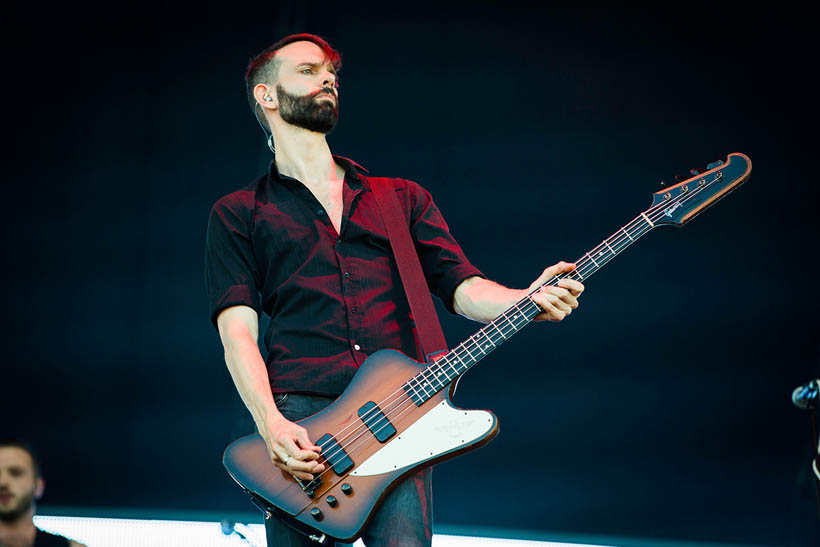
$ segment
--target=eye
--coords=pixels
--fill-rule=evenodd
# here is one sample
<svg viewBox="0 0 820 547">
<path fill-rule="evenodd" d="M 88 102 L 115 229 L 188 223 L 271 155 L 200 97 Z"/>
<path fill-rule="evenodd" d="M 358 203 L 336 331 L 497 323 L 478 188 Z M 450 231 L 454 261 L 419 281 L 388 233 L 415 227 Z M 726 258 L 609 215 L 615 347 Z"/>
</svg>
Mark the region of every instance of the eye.
<svg viewBox="0 0 820 547">
<path fill-rule="evenodd" d="M 302 75 L 303 74 L 312 74 L 313 72 L 314 71 L 310 68 L 305 68 L 301 70 Z"/>
</svg>

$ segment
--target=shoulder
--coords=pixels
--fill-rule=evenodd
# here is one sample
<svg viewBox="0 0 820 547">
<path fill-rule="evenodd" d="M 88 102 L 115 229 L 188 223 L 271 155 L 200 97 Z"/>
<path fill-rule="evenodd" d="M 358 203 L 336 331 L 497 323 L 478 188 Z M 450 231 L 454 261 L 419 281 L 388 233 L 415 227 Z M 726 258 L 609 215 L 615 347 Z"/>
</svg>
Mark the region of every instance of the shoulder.
<svg viewBox="0 0 820 547">
<path fill-rule="evenodd" d="M 401 178 L 381 177 L 368 177 L 368 181 L 371 186 L 371 188 L 376 185 L 388 185 L 393 187 L 399 196 L 404 198 L 405 201 L 411 204 L 416 204 L 420 202 L 426 202 L 432 200 L 430 192 L 418 183 L 411 180 Z"/>
<path fill-rule="evenodd" d="M 262 176 L 243 188 L 230 193 L 219 198 L 212 207 L 212 211 L 230 211 L 237 212 L 248 211 L 252 209 L 254 205 L 257 189 L 260 183 L 264 181 L 266 177 Z"/>
<path fill-rule="evenodd" d="M 216 201 L 212 207 L 210 214 L 210 219 L 209 224 L 213 225 L 217 223 L 232 226 L 240 226 L 238 225 L 250 226 L 255 204 L 258 185 L 264 181 L 266 177 L 261 177 L 245 187 L 223 196 Z"/>
</svg>

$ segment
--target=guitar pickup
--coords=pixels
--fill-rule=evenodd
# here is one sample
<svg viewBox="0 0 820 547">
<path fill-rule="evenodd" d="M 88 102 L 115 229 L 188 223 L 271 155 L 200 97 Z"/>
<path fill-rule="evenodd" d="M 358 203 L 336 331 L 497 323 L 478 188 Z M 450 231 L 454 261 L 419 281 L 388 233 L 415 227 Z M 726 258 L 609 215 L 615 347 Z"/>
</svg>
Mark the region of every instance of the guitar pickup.
<svg viewBox="0 0 820 547">
<path fill-rule="evenodd" d="M 396 433 L 396 429 L 386 417 L 376 403 L 369 401 L 358 410 L 358 414 L 365 424 L 380 443 L 384 443 Z"/>
<path fill-rule="evenodd" d="M 353 468 L 354 464 L 348 455 L 331 434 L 326 434 L 316 441 L 316 444 L 322 447 L 322 454 L 329 465 L 337 475 L 341 476 L 348 471 Z"/>
</svg>

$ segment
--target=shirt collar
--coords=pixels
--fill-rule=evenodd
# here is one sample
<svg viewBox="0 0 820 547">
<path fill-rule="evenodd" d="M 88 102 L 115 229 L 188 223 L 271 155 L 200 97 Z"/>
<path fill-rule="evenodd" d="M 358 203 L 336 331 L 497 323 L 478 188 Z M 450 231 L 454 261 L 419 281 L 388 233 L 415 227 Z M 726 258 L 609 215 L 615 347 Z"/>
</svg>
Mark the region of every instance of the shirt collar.
<svg viewBox="0 0 820 547">
<path fill-rule="evenodd" d="M 367 174 L 368 170 L 356 162 L 343 156 L 333 155 L 333 159 L 345 170 L 346 178 L 354 185 L 361 186 L 361 174 Z M 293 178 L 279 173 L 274 159 L 270 162 L 269 173 L 269 179 L 290 180 L 296 181 Z"/>
</svg>

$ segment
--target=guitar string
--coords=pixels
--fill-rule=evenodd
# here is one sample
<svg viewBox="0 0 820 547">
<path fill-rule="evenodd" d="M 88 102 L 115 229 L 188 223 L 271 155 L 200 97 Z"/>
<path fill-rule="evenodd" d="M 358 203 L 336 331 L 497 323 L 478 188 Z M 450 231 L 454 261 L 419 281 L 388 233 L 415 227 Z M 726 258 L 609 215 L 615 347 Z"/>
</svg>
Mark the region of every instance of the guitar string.
<svg viewBox="0 0 820 547">
<path fill-rule="evenodd" d="M 610 248 L 610 254 L 605 256 L 599 252 L 600 265 L 590 256 L 607 243 L 613 236 L 605 240 L 591 251 L 585 255 L 589 260 L 585 261 L 583 257 L 579 261 L 576 269 L 562 276 L 555 276 L 551 279 L 532 291 L 528 296 L 530 296 L 545 286 L 554 284 L 575 272 L 579 273 L 582 279 L 584 279 L 590 276 L 624 250 L 635 241 L 654 227 L 652 224 L 648 229 L 640 220 L 645 220 L 641 214 L 617 232 L 618 236 L 613 243 L 617 250 Z M 433 396 L 427 393 L 427 388 L 428 385 L 433 391 L 433 395 L 442 389 L 451 382 L 449 375 L 444 371 L 444 375 L 449 379 L 446 385 L 440 378 L 437 378 L 432 370 L 434 364 L 442 373 L 442 362 L 452 367 L 456 377 L 460 376 L 473 364 L 478 361 L 472 355 L 465 345 L 468 341 L 476 336 L 477 332 L 467 340 L 455 348 L 446 355 L 434 363 L 432 363 L 413 378 L 421 375 L 427 383 L 427 385 L 423 385 L 416 379 L 417 383 L 424 389 L 424 395 L 429 398 Z M 530 298 L 525 298 L 518 302 L 513 306 L 501 314 L 494 322 L 503 316 L 513 327 L 511 332 L 505 332 L 496 325 L 495 326 L 501 337 L 501 341 L 493 341 L 492 336 L 497 336 L 483 333 L 493 346 L 493 350 L 510 336 L 525 326 L 536 316 L 542 311 Z M 687 201 L 719 179 L 714 179 L 707 184 L 699 187 L 695 191 L 685 194 L 680 194 L 673 199 L 659 203 L 655 206 L 649 208 L 644 214 L 648 213 L 652 215 L 654 220 L 662 218 L 664 213 L 657 215 L 659 209 L 667 207 L 673 203 Z M 392 400 L 382 412 L 385 418 L 393 418 L 394 420 L 398 418 L 395 414 L 396 408 L 391 408 L 391 405 L 401 404 L 402 400 L 401 395 L 404 394 L 407 400 L 411 401 L 412 405 L 401 411 L 399 416 L 408 410 L 410 410 L 415 403 L 403 388 L 397 390 L 386 398 L 380 403 L 379 410 L 381 410 L 383 405 L 392 397 L 398 394 L 400 398 Z M 351 434 L 341 440 L 335 439 L 338 449 L 334 452 L 324 455 L 326 461 L 332 465 L 332 458 L 345 449 L 367 432 L 368 426 L 363 422 L 352 434 L 360 431 L 359 435 L 349 441 Z M 520 312 L 518 308 L 522 304 L 535 306 L 536 311 L 522 323 L 519 325 L 513 324 L 506 315 L 510 310 L 515 309 Z M 453 354 L 458 361 L 466 367 L 463 371 L 459 371 L 453 364 L 446 362 L 448 354 Z M 457 354 L 459 349 L 463 349 L 466 354 L 475 361 L 470 365 L 466 365 Z M 622 230 L 625 235 L 625 229 L 635 230 L 634 223 L 639 223 L 640 228 L 634 232 L 637 237 L 633 238 L 621 236 Z M 375 407 L 361 416 L 363 421 L 369 418 L 376 417 L 372 414 L 378 411 Z M 382 430 L 390 425 L 390 423 L 386 423 L 373 433 L 377 434 Z M 590 261 L 593 265 L 584 275 L 579 272 L 590 265 Z M 361 444 L 349 450 L 349 457 Z M 432 380 L 437 380 L 441 387 L 436 388 Z M 339 432 L 338 436 L 354 425 L 353 424 Z M 418 396 L 417 388 L 412 388 Z M 428 371 L 433 378 L 427 377 Z M 505 330 L 507 326 L 502 324 Z M 527 313 L 522 314 L 526 317 Z"/>
<path fill-rule="evenodd" d="M 598 259 L 603 262 L 607 261 L 614 257 L 615 254 L 619 254 L 622 250 L 626 248 L 626 245 L 622 244 L 626 242 L 623 235 L 621 235 L 622 231 L 628 228 L 634 231 L 635 227 L 633 226 L 636 222 L 642 226 L 646 226 L 641 221 L 643 217 L 639 216 L 634 220 L 630 223 L 625 226 L 617 232 L 620 241 L 613 241 L 611 245 L 608 243 L 612 236 L 600 244 L 586 255 L 590 255 L 589 259 L 593 264 L 596 262 L 594 258 L 592 258 L 591 254 L 599 254 Z M 439 372 L 443 372 L 445 376 L 447 376 L 449 381 L 450 380 L 449 376 L 446 370 L 443 369 L 442 364 L 446 365 L 450 365 L 457 374 L 459 373 L 458 369 L 451 363 L 449 363 L 450 359 L 444 358 L 439 360 L 435 363 L 438 365 Z M 469 342 L 478 335 L 482 333 L 481 331 L 472 336 L 466 341 L 459 346 L 455 348 L 452 353 L 457 354 L 458 349 L 463 349 L 464 353 L 473 358 L 471 353 L 467 346 L 467 342 Z M 587 274 L 581 273 L 584 269 L 585 265 L 588 265 L 588 262 L 584 263 L 582 259 L 579 263 L 577 269 L 569 273 L 570 277 L 574 272 L 582 278 L 589 277 L 592 273 L 586 272 Z M 610 256 L 604 257 L 601 253 L 600 249 L 603 249 L 604 245 L 609 245 L 611 248 L 614 244 L 618 249 L 617 251 L 611 250 Z M 530 294 L 533 294 L 551 282 L 559 280 L 563 278 L 559 277 L 556 279 L 552 279 L 546 283 L 534 289 Z M 662 202 L 647 211 L 651 214 L 653 209 L 657 209 L 672 202 L 676 200 L 669 200 L 671 201 Z M 473 343 L 476 344 L 478 351 L 484 352 L 478 343 L 477 344 L 473 339 Z M 524 298 L 522 301 L 518 302 L 515 306 L 511 307 L 511 309 L 516 308 L 524 302 Z M 422 376 L 426 381 L 430 382 L 431 378 L 427 378 L 426 371 Z M 510 318 L 505 317 L 510 310 L 505 311 L 507 312 L 498 317 L 503 317 L 508 320 Z M 432 379 L 435 380 L 439 380 L 436 377 L 436 373 L 431 373 Z M 426 390 L 426 386 L 422 385 L 421 382 L 418 382 L 421 388 Z M 463 362 L 460 356 L 455 355 L 456 359 Z M 413 391 L 418 391 L 419 388 L 412 387 Z M 394 395 L 403 390 L 399 390 L 390 395 Z M 364 418 L 368 418 L 367 413 L 361 417 Z M 432 383 L 428 384 L 435 389 Z M 635 239 L 630 239 L 630 243 Z M 372 412 L 377 412 L 374 408 Z M 675 199 L 679 200 L 680 196 Z M 636 236 L 639 237 L 644 233 Z M 387 401 L 387 399 L 384 400 L 383 403 Z M 487 338 L 487 333 L 484 333 Z M 629 239 L 630 235 L 626 237 Z M 502 336 L 505 338 L 507 336 Z M 340 432 L 341 434 L 344 430 Z M 515 315 L 512 316 L 515 318 Z"/>
<path fill-rule="evenodd" d="M 618 254 L 622 250 L 626 248 L 626 245 L 622 245 L 621 242 L 625 242 L 626 240 L 622 234 L 621 236 L 623 230 L 630 229 L 634 231 L 635 227 L 631 225 L 638 224 L 645 226 L 645 224 L 641 221 L 643 220 L 641 216 L 639 216 L 631 222 L 620 229 L 616 233 L 620 239 L 620 241 L 613 241 L 612 244 L 619 248 L 617 252 L 614 252 L 614 254 Z M 609 245 L 608 241 L 614 236 L 612 236 L 597 246 L 586 255 L 599 254 L 599 260 L 602 259 L 600 250 L 606 245 Z M 589 277 L 592 274 L 588 273 L 584 274 L 580 273 L 584 268 L 583 256 L 581 261 L 579 261 L 578 266 L 570 275 L 577 272 L 580 277 L 583 278 Z M 662 206 L 667 205 L 676 200 L 669 200 L 671 201 L 662 202 L 652 207 L 645 212 L 651 212 L 655 209 L 659 208 Z M 556 279 L 552 279 L 546 283 L 540 286 L 535 288 L 529 295 L 533 294 L 554 280 L 556 281 L 562 279 L 561 277 Z M 467 341 L 454 349 L 453 351 L 458 350 L 460 346 L 465 346 L 466 342 L 468 342 L 482 332 L 480 331 L 469 338 Z M 440 370 L 443 362 L 448 365 L 446 357 L 435 362 L 439 365 Z M 472 355 L 469 350 L 465 347 L 463 348 L 466 353 L 472 357 Z M 398 390 L 392 394 L 387 397 L 389 397 L 404 390 Z M 589 260 L 595 264 L 595 261 L 590 255 Z M 518 303 L 517 303 L 515 307 L 523 303 L 524 299 Z M 449 377 L 446 371 L 441 370 L 439 371 L 444 372 L 445 376 Z M 366 413 L 361 417 L 364 419 L 368 417 Z M 451 365 L 457 373 L 459 372 L 453 365 Z M 480 347 L 476 348 L 483 353 Z M 429 378 L 424 377 L 424 379 L 429 381 Z M 608 257 L 609 260 L 615 256 Z M 414 390 L 418 390 L 418 388 L 411 388 Z M 506 314 L 509 310 L 506 311 L 502 316 Z M 343 430 L 338 433 L 342 433 L 346 430 Z M 372 412 L 377 412 L 374 408 Z M 636 237 L 639 237 L 644 234 L 641 234 Z M 676 199 L 680 199 L 679 195 Z M 630 239 L 630 243 L 634 240 Z M 457 357 L 460 362 L 462 360 Z M 476 343 L 477 346 L 480 345 Z M 629 239 L 629 236 L 626 237 Z M 485 337 L 487 336 L 485 333 Z"/>
<path fill-rule="evenodd" d="M 608 255 L 604 257 L 599 257 L 601 264 L 599 264 L 589 256 L 590 260 L 585 263 L 585 264 L 579 261 L 578 268 L 573 271 L 578 271 L 589 265 L 590 261 L 595 265 L 589 269 L 584 277 L 588 277 L 590 276 L 624 250 L 635 241 L 650 230 L 653 226 L 647 228 L 644 224 L 639 231 L 642 232 L 636 236 L 636 238 L 631 238 L 628 243 L 622 237 L 620 242 L 613 242 L 616 246 L 617 250 L 611 249 L 612 252 Z M 526 310 L 523 314 L 526 318 L 525 322 L 519 324 L 515 324 L 508 320 L 512 326 L 512 333 L 499 330 L 499 334 L 501 335 L 501 341 L 497 344 L 490 340 L 494 347 L 495 347 L 505 340 L 512 334 L 513 334 L 525 326 L 537 315 L 542 311 L 531 299 L 527 304 L 531 304 L 536 310 L 529 312 L 530 317 L 527 317 L 528 313 Z M 413 401 L 413 404 L 409 405 L 402 409 L 401 407 L 392 409 L 388 407 L 383 412 L 385 419 L 389 418 L 398 424 L 398 420 L 408 411 L 411 410 L 415 404 Z M 425 375 L 427 370 L 422 371 L 422 376 L 428 381 L 428 385 L 433 389 L 433 395 L 448 385 L 452 381 L 447 373 L 444 373 L 448 380 L 446 384 L 442 382 L 440 378 L 436 378 L 435 373 L 432 372 L 433 380 L 438 380 L 440 387 L 436 388 L 434 384 Z M 347 456 L 349 457 L 356 454 L 359 448 L 367 442 L 367 439 L 361 443 L 354 447 L 350 448 L 351 445 L 363 435 L 367 432 L 362 430 L 362 433 L 355 438 L 346 443 L 345 446 L 348 450 Z M 453 349 L 451 353 L 456 354 L 456 358 L 466 366 L 465 370 L 459 371 L 454 365 L 450 364 L 456 373 L 456 377 L 465 372 L 470 365 L 466 365 L 457 354 L 458 351 L 466 342 Z M 515 308 L 518 313 L 522 311 L 518 308 L 524 301 L 524 299 L 521 300 L 501 315 L 506 315 L 511 309 Z M 392 426 L 389 421 L 373 432 L 375 436 L 386 427 Z M 444 359 L 441 359 L 427 367 L 428 369 L 432 369 L 433 365 L 437 365 L 440 371 L 442 370 L 441 363 Z M 559 281 L 562 277 L 556 276 L 555 277 L 543 285 L 542 286 Z M 677 201 L 688 201 L 690 195 L 691 197 L 696 193 L 694 192 Z M 466 347 L 462 347 L 469 357 L 474 359 L 469 351 Z M 423 386 L 425 394 L 428 398 L 432 396 L 427 393 L 426 386 Z M 390 404 L 401 404 L 402 400 L 397 400 Z M 669 204 L 671 201 L 662 202 L 661 205 Z M 656 220 L 662 217 L 662 216 L 655 216 L 654 219 Z M 407 397 L 412 403 L 412 398 L 408 396 Z M 381 403 L 383 404 L 388 400 L 386 399 Z M 399 392 L 398 389 L 394 394 Z M 478 361 L 476 359 L 473 364 Z M 505 324 L 504 328 L 507 328 Z M 378 421 L 382 421 L 380 418 Z"/>
<path fill-rule="evenodd" d="M 512 306 L 483 328 L 406 382 L 407 385 L 420 374 L 427 383 L 426 387 L 417 380 L 428 400 L 452 381 L 442 367 L 442 362 L 452 367 L 456 378 L 462 374 L 480 359 L 474 359 L 465 344 L 492 325 L 498 330 L 498 335 L 483 334 L 493 346 L 491 351 L 530 322 L 542 311 L 531 299 L 531 295 L 549 285 L 555 285 L 560 280 L 577 272 L 582 280 L 589 277 L 642 236 L 653 228 L 654 224 L 648 225 L 644 215 L 651 216 L 651 220 L 659 220 L 666 214 L 665 209 L 675 203 L 685 203 L 720 179 L 715 178 L 690 192 L 680 194 L 674 198 L 661 202 L 651 207 L 616 232 L 617 237 L 610 245 L 609 241 L 616 235 L 606 239 L 578 261 L 576 269 L 559 276 L 555 276 L 532 291 L 523 299 Z M 360 418 L 364 421 L 350 434 L 340 440 L 335 436 L 322 447 L 323 450 L 336 440 L 337 450 L 322 455 L 331 466 L 320 474 L 319 477 L 331 469 L 333 464 L 332 458 L 344 451 L 349 458 L 363 443 L 351 448 L 350 446 L 370 430 L 365 421 L 377 416 L 376 411 L 381 410 L 385 419 L 390 418 L 397 421 L 402 414 L 416 406 L 412 398 L 404 389 L 404 383 L 402 388 L 398 389 L 384 399 L 378 406 L 364 413 Z M 535 306 L 536 310 L 529 312 L 533 317 L 527 317 L 528 311 L 522 314 L 527 319 L 519 325 L 512 323 L 506 313 L 514 309 L 521 312 L 518 308 L 521 304 Z M 452 363 L 446 362 L 451 353 L 466 368 L 460 372 Z M 467 366 L 457 354 L 460 348 L 475 362 Z M 449 379 L 446 384 L 431 370 L 435 367 Z M 506 332 L 509 327 L 502 322 L 503 329 L 494 324 L 501 318 L 506 319 L 513 328 Z M 374 431 L 374 436 L 390 425 L 389 422 Z M 411 404 L 403 409 L 394 407 L 410 400 Z M 601 250 L 605 246 L 610 246 L 610 253 L 605 256 Z M 336 434 L 340 435 L 355 425 L 351 424 Z M 634 230 L 635 237 L 629 237 L 627 229 Z M 427 385 L 433 390 L 433 395 L 427 394 Z M 598 262 L 590 255 L 599 253 Z M 591 264 L 593 264 L 586 273 L 580 273 Z M 494 342 L 492 336 L 499 336 L 500 340 Z M 441 386 L 436 388 L 433 381 L 437 381 Z M 387 402 L 398 394 L 399 397 Z M 410 388 L 417 393 L 418 388 Z M 358 432 L 356 438 L 349 439 Z M 376 419 L 377 424 L 383 419 Z M 394 414 L 399 409 L 399 415 Z"/>
<path fill-rule="evenodd" d="M 564 276 L 555 276 L 550 280 L 531 292 L 528 297 L 547 285 L 554 284 L 564 277 L 568 276 L 574 272 L 578 272 L 582 279 L 589 277 L 643 235 L 655 226 L 652 225 L 646 229 L 646 224 L 640 223 L 644 216 L 640 215 L 621 229 L 624 230 L 629 229 L 634 230 L 636 221 L 642 227 L 634 232 L 637 237 L 633 238 L 620 236 L 621 231 L 615 232 L 620 235 L 613 243 L 617 250 L 613 249 L 608 242 L 612 237 L 605 240 L 594 249 L 585 255 L 590 260 L 579 260 L 577 268 L 573 272 L 569 272 Z M 474 365 L 477 361 L 472 355 L 465 344 L 476 335 L 475 334 L 469 339 L 458 346 L 448 353 L 453 355 L 462 365 L 466 367 L 463 371 L 459 371 L 454 364 L 448 362 L 447 355 L 441 359 L 431 364 L 419 374 L 428 383 L 424 386 L 417 378 L 418 374 L 414 377 L 419 385 L 424 391 L 424 395 L 429 398 L 433 396 L 427 393 L 428 385 L 433 391 L 433 395 L 442 389 L 452 381 L 446 371 L 443 370 L 442 363 L 451 367 L 455 373 L 454 377 L 458 377 L 472 365 L 466 365 L 458 354 L 458 349 L 463 349 L 470 359 L 474 359 Z M 504 330 L 500 329 L 498 325 L 495 325 L 501 337 L 501 341 L 495 341 L 486 333 L 484 333 L 486 338 L 490 341 L 494 349 L 510 336 L 525 326 L 536 316 L 542 311 L 529 297 L 518 302 L 513 306 L 501 314 L 498 319 L 502 317 L 508 321 L 512 327 L 512 332 L 504 332 L 508 327 L 502 323 Z M 395 399 L 386 406 L 382 412 L 385 419 L 391 418 L 395 421 L 399 419 L 401 415 L 407 411 L 412 409 L 415 403 L 410 396 L 406 394 L 406 391 L 402 388 L 390 395 L 380 403 L 379 410 L 389 399 L 397 394 L 402 394 L 406 395 L 406 400 L 410 400 L 413 403 L 402 410 L 390 407 L 402 403 L 402 398 Z M 358 427 L 359 435 L 349 441 L 350 436 L 343 438 L 341 442 L 337 441 L 337 450 L 324 456 L 326 460 L 332 466 L 332 458 L 346 448 L 348 457 L 355 453 L 362 443 L 352 448 L 348 447 L 366 433 L 369 428 L 365 422 Z M 662 218 L 663 214 L 656 215 L 658 209 L 676 202 L 682 202 L 687 201 L 696 194 L 706 187 L 704 186 L 689 194 L 681 194 L 673 200 L 662 202 L 647 210 L 644 214 L 648 212 L 653 215 L 655 220 Z M 531 317 L 527 317 L 528 313 L 525 311 L 523 314 L 526 319 L 523 323 L 515 324 L 506 316 L 510 310 L 514 309 L 518 312 L 522 312 L 518 307 L 523 303 L 534 307 L 535 311 L 529 311 Z M 591 254 L 602 248 L 603 245 L 610 245 L 610 254 L 606 256 L 599 252 L 599 259 L 601 263 L 599 264 L 592 258 Z M 432 370 L 435 364 L 439 372 L 443 372 L 448 381 L 446 385 Z M 366 416 L 378 411 L 374 408 L 362 415 L 363 421 L 372 416 Z M 390 425 L 389 421 L 373 432 L 375 435 Z M 579 273 L 590 265 L 590 261 L 593 265 L 585 274 Z M 433 379 L 439 382 L 440 386 L 436 389 Z M 398 415 L 395 414 L 396 410 L 400 411 Z M 431 378 L 426 377 L 429 372 Z M 339 434 L 343 433 L 346 430 L 342 430 Z M 418 388 L 412 388 L 416 392 Z M 383 420 L 378 419 L 377 423 Z M 345 428 L 349 429 L 352 425 Z M 482 353 L 487 353 L 482 350 Z"/>
</svg>

